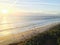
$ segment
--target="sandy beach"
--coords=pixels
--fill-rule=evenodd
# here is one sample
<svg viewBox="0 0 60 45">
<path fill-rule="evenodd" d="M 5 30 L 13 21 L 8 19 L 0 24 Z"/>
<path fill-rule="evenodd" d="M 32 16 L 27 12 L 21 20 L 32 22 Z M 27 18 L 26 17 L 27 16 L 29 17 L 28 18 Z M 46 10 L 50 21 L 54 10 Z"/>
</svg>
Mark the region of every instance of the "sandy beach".
<svg viewBox="0 0 60 45">
<path fill-rule="evenodd" d="M 21 32 L 21 33 L 11 35 L 13 34 L 11 34 L 6 36 L 0 37 L 0 45 L 6 45 L 16 43 L 18 44 L 23 41 L 30 39 L 30 38 L 35 36 L 38 35 L 38 34 L 48 30 L 48 29 L 57 25 L 59 25 L 59 23 L 53 23 L 55 24 L 51 24 L 44 26 L 36 28 L 30 29 L 30 31 Z"/>
</svg>

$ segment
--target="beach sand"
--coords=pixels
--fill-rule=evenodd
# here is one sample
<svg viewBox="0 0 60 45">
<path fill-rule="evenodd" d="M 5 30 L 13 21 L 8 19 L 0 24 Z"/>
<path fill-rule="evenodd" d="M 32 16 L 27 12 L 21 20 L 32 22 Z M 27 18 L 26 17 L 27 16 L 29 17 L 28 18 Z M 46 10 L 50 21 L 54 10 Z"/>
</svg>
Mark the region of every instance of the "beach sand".
<svg viewBox="0 0 60 45">
<path fill-rule="evenodd" d="M 15 40 L 16 41 L 8 45 L 25 45 L 25 41 L 26 42 L 31 39 L 33 38 L 31 37 L 34 37 L 41 33 L 45 32 L 46 31 L 47 31 L 53 27 L 60 25 L 59 23 L 53 23 L 55 24 L 51 24 L 44 26 L 36 28 L 34 28 L 29 31 L 24 32 L 17 34 L 14 35 Z"/>
<path fill-rule="evenodd" d="M 49 30 L 51 28 L 60 24 L 60 23 L 53 23 L 55 24 L 51 24 L 44 26 L 40 27 L 36 27 L 24 32 L 21 32 L 17 34 L 12 34 L 14 35 L 11 34 L 6 36 L 0 37 L 0 45 L 23 45 L 25 42 L 33 37 L 38 35 L 39 34 Z"/>
</svg>

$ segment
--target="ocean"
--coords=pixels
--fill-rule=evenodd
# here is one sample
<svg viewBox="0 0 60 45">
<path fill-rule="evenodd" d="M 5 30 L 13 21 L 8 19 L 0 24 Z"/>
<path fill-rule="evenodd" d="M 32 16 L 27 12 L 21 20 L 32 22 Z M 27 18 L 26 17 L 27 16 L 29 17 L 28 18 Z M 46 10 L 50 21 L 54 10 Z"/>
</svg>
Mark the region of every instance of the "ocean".
<svg viewBox="0 0 60 45">
<path fill-rule="evenodd" d="M 5 31 L 11 30 L 11 33 L 15 33 L 26 31 L 25 29 L 28 29 L 29 31 L 29 29 L 37 27 L 46 25 L 47 24 L 53 23 L 60 22 L 60 16 L 4 16 L 6 17 L 1 17 L 0 22 L 0 32 Z M 17 32 L 15 32 L 15 31 L 16 31 Z M 1 35 L 1 34 L 0 33 L 0 35 Z"/>
<path fill-rule="evenodd" d="M 4 41 L 4 44 L 9 41 L 12 41 L 10 40 L 11 38 L 8 38 L 8 35 L 13 35 L 13 34 L 17 34 L 22 32 L 27 31 L 33 28 L 40 27 L 41 26 L 47 25 L 52 23 L 57 23 L 57 22 L 60 22 L 60 16 L 4 16 L 0 18 L 0 44 L 3 44 Z M 7 37 L 6 36 L 7 36 Z M 2 38 L 3 37 L 3 38 Z M 4 37 L 5 37 L 5 38 Z M 8 38 L 8 39 L 7 38 Z"/>
</svg>

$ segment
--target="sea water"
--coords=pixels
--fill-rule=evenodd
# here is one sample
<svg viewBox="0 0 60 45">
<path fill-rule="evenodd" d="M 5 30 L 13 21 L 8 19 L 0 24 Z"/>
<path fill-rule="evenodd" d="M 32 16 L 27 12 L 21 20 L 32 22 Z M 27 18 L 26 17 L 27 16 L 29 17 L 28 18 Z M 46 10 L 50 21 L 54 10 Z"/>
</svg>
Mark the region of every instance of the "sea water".
<svg viewBox="0 0 60 45">
<path fill-rule="evenodd" d="M 6 31 L 10 30 L 12 34 L 13 33 L 16 33 L 26 31 L 27 28 L 28 30 L 32 28 L 34 28 L 40 26 L 41 26 L 52 23 L 60 22 L 60 16 L 4 16 L 6 17 L 1 17 L 0 22 L 0 32 L 5 31 Z M 1 35 L 1 34 L 0 33 L 0 35 Z"/>
<path fill-rule="evenodd" d="M 36 27 L 43 26 L 48 24 L 60 22 L 60 16 L 2 16 L 0 19 L 0 44 L 3 44 L 4 41 L 4 44 L 7 42 L 11 41 L 11 38 L 13 38 L 13 36 L 9 38 L 8 36 L 14 34 L 20 33 L 31 29 Z M 7 37 L 6 38 L 6 36 L 7 36 Z M 2 37 L 3 37 L 3 38 L 2 39 Z M 5 38 L 4 39 L 4 37 L 5 37 Z"/>
</svg>

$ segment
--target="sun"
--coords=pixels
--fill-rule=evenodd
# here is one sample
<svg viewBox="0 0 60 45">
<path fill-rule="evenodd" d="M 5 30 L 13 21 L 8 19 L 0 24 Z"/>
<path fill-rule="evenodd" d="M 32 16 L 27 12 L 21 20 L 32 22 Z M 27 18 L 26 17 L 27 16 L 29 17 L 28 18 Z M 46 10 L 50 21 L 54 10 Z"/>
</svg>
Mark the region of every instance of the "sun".
<svg viewBox="0 0 60 45">
<path fill-rule="evenodd" d="M 3 9 L 0 11 L 4 14 L 8 14 L 8 10 L 7 9 Z"/>
</svg>

